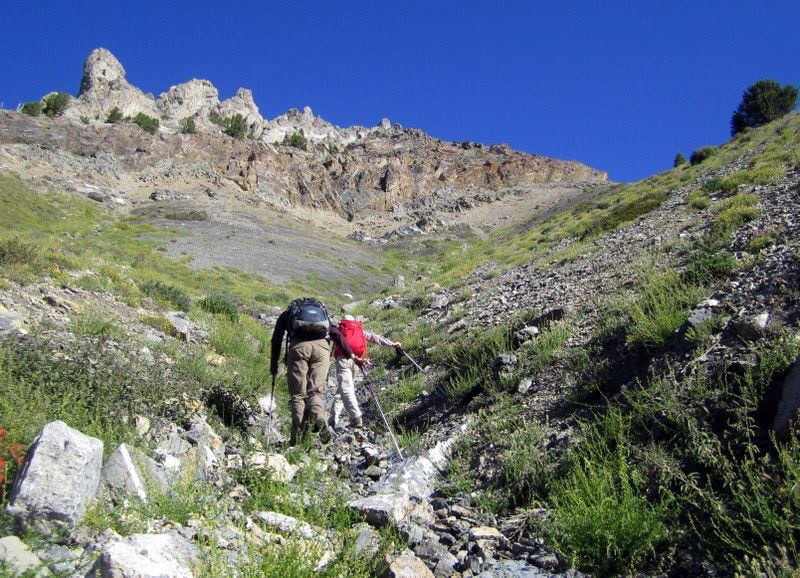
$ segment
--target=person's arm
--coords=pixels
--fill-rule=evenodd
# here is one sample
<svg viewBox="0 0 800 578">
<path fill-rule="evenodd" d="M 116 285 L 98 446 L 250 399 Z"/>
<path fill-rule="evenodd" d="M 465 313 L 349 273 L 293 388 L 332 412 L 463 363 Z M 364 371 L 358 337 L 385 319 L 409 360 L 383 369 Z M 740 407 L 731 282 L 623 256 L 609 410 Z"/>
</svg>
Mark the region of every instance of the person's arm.
<svg viewBox="0 0 800 578">
<path fill-rule="evenodd" d="M 367 341 L 371 343 L 377 344 L 382 346 L 400 348 L 402 343 L 393 341 L 387 338 L 375 333 L 364 331 L 364 336 Z"/>
<path fill-rule="evenodd" d="M 284 334 L 287 330 L 288 318 L 288 311 L 284 311 L 278 318 L 274 329 L 271 341 L 271 362 L 270 369 L 273 376 L 277 374 L 278 370 L 278 366 Z"/>
</svg>

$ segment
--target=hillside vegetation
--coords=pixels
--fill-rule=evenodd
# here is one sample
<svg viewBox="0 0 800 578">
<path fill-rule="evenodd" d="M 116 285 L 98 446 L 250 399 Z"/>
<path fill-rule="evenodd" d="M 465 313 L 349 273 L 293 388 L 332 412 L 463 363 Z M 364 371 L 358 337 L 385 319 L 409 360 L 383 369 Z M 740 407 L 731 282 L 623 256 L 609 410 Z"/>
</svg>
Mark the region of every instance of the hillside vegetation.
<svg viewBox="0 0 800 578">
<path fill-rule="evenodd" d="M 800 349 L 800 221 L 800 116 L 793 114 L 738 136 L 696 164 L 684 164 L 638 183 L 608 186 L 585 203 L 492 233 L 486 240 L 417 242 L 382 253 L 383 271 L 405 279 L 377 295 L 356 295 L 356 303 L 321 280 L 301 279 L 278 286 L 261 276 L 221 267 L 201 269 L 167 255 L 166 247 L 180 234 L 57 189 L 32 188 L 15 176 L 0 174 L 0 314 L 23 312 L 26 328 L 0 340 L 0 498 L 4 503 L 25 449 L 45 424 L 57 419 L 105 442 L 107 455 L 122 441 L 150 452 L 156 442 L 139 431 L 140 419 L 187 427 L 204 406 L 230 452 L 242 460 L 269 448 L 217 400 L 233 398 L 253 410 L 269 389 L 269 323 L 292 298 L 307 294 L 322 298 L 336 313 L 343 306 L 366 318 L 368 327 L 397 339 L 427 370 L 422 376 L 402 358 L 375 347 L 373 376 L 381 399 L 407 453 L 415 456 L 445 437 L 454 424 L 468 424 L 434 496 L 452 509 L 454 503 L 498 527 L 510 545 L 541 539 L 555 552 L 542 564 L 557 573 L 573 567 L 596 576 L 628 574 L 796 576 L 800 547 L 800 447 L 794 430 L 779 438 L 772 430 L 782 384 Z M 246 576 L 375 575 L 384 571 L 383 553 L 420 545 L 389 523 L 371 553 L 356 546 L 364 517 L 347 506 L 350 493 L 366 492 L 368 482 L 338 464 L 336 455 L 360 444 L 354 439 L 332 449 L 311 440 L 286 456 L 299 469 L 294 482 L 277 481 L 245 465 L 215 484 L 188 479 L 149 501 L 97 502 L 81 524 L 92 536 L 110 528 L 122 535 L 161 529 L 197 528 L 193 539 L 203 550 L 195 572 L 210 576 Z M 319 547 L 295 537 L 250 541 L 254 522 L 264 510 L 286 514 L 324 529 L 334 561 L 318 569 Z M 457 563 L 480 557 L 477 568 L 514 557 L 511 547 L 495 557 L 476 554 L 484 543 Z M 183 311 L 193 327 L 183 338 L 169 316 Z M 278 378 L 278 407 L 286 407 L 285 379 Z M 0 526 L 3 535 L 19 531 L 3 513 Z M 373 435 L 368 442 L 389 448 L 388 438 Z M 22 533 L 27 543 L 42 544 L 43 538 Z"/>
</svg>

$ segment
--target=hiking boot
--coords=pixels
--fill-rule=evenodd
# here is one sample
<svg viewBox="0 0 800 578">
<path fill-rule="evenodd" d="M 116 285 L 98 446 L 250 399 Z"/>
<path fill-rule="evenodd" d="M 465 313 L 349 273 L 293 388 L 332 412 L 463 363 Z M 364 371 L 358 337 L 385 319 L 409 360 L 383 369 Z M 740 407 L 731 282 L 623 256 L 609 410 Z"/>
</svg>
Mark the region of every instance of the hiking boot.
<svg viewBox="0 0 800 578">
<path fill-rule="evenodd" d="M 351 423 L 351 427 L 355 429 L 362 429 L 364 426 L 363 422 L 363 418 L 359 417 L 354 419 Z"/>
<path fill-rule="evenodd" d="M 333 430 L 325 424 L 324 420 L 320 420 L 314 425 L 320 425 L 318 430 L 320 439 L 323 443 L 329 442 L 333 436 Z"/>
</svg>

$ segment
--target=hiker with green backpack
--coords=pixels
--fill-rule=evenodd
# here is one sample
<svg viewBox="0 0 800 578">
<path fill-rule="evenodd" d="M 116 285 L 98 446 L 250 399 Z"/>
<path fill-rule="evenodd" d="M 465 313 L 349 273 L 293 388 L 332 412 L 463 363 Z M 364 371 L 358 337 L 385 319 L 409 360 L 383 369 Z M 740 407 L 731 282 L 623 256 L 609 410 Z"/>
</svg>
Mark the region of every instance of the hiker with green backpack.
<svg viewBox="0 0 800 578">
<path fill-rule="evenodd" d="M 362 413 L 355 392 L 355 366 L 364 363 L 368 363 L 367 356 L 368 343 L 373 343 L 388 347 L 401 348 L 401 343 L 393 341 L 375 333 L 365 331 L 362 322 L 356 320 L 352 315 L 345 315 L 338 325 L 338 330 L 360 363 L 349 357 L 346 350 L 337 346 L 334 350 L 337 390 L 327 424 L 335 428 L 344 407 L 348 414 L 351 428 L 358 429 L 363 427 Z"/>
<path fill-rule="evenodd" d="M 354 353 L 337 326 L 331 324 L 325 307 L 316 299 L 304 298 L 293 301 L 285 311 L 278 317 L 271 340 L 271 373 L 274 379 L 278 371 L 278 363 L 285 333 L 287 334 L 286 349 L 287 380 L 291 401 L 291 415 L 292 419 L 290 445 L 295 446 L 301 433 L 309 428 L 318 433 L 325 442 L 331 435 L 324 418 L 324 393 L 331 357 L 332 341 L 342 357 L 359 366 L 364 362 Z"/>
</svg>

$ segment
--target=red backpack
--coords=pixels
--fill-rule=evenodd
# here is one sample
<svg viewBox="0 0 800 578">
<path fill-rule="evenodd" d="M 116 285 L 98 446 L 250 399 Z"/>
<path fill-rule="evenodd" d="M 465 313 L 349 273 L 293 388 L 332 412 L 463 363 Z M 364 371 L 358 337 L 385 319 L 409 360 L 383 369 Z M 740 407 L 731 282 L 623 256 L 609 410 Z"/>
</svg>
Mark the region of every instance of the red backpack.
<svg viewBox="0 0 800 578">
<path fill-rule="evenodd" d="M 367 342 L 364 335 L 362 322 L 354 320 L 341 320 L 339 324 L 339 329 L 343 336 L 355 355 L 359 357 L 364 357 L 367 352 Z M 335 353 L 336 357 L 342 357 L 344 354 L 337 345 Z"/>
</svg>

